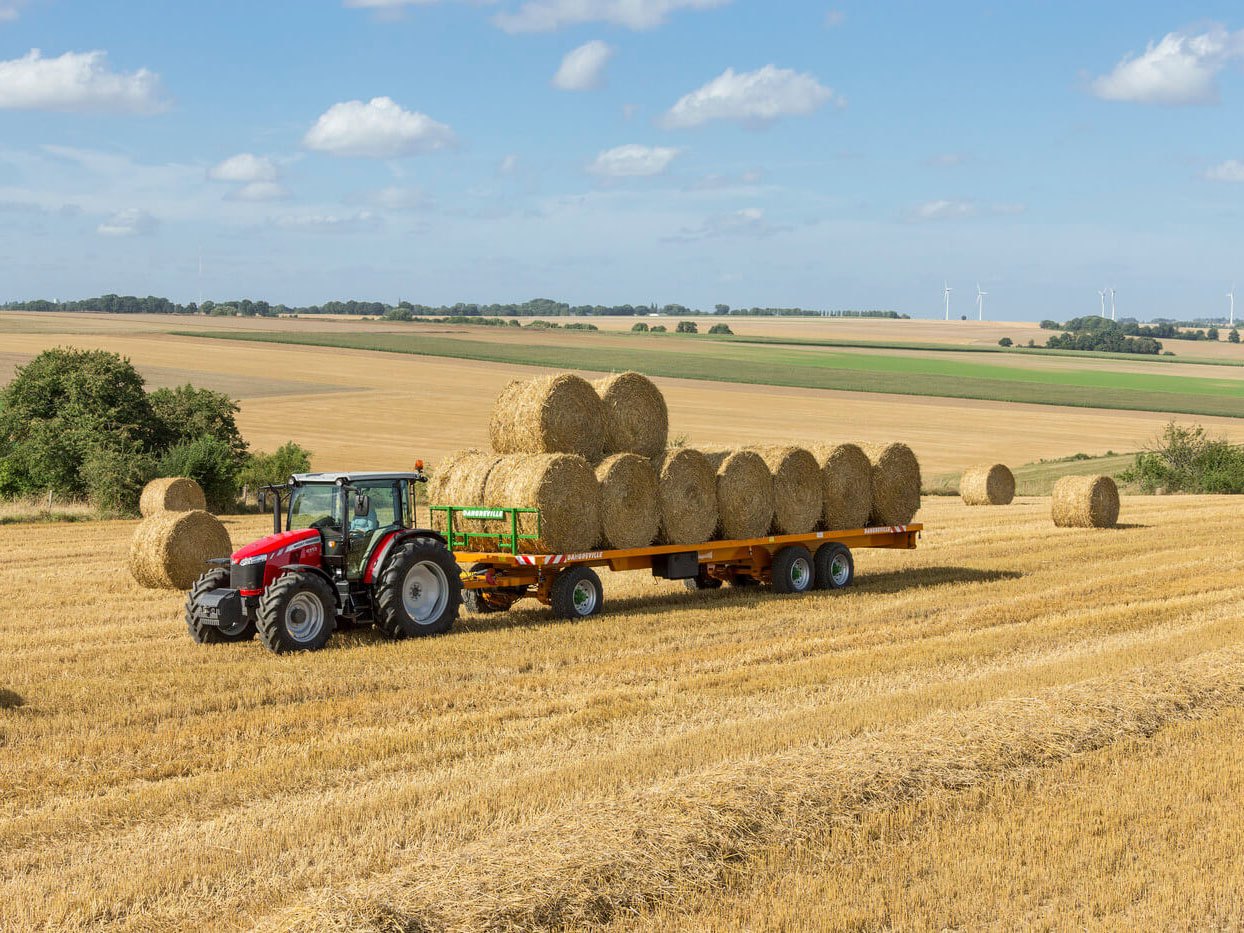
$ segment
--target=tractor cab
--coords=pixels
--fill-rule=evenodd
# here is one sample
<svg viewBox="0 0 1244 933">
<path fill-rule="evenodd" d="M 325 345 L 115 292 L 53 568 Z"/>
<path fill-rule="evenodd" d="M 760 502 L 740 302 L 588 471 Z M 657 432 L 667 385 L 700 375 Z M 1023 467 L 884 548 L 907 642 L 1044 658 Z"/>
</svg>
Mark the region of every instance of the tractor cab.
<svg viewBox="0 0 1244 933">
<path fill-rule="evenodd" d="M 320 649 L 340 623 L 371 624 L 393 638 L 441 633 L 453 625 L 461 600 L 460 572 L 441 534 L 416 525 L 416 486 L 427 481 L 420 462 L 414 472 L 295 473 L 285 485 L 264 487 L 260 494 L 261 507 L 272 503 L 273 533 L 240 549 L 202 577 L 188 595 L 186 618 L 192 637 L 201 642 L 237 641 L 260 636 L 272 651 Z"/>
</svg>

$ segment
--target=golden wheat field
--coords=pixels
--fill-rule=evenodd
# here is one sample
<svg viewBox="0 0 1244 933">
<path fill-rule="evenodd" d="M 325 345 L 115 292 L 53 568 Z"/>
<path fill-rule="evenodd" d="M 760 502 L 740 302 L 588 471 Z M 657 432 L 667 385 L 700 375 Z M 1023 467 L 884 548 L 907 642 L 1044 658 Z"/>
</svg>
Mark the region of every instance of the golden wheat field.
<svg viewBox="0 0 1244 933">
<path fill-rule="evenodd" d="M 0 929 L 402 930 L 608 927 L 665 929 L 1238 928 L 1244 924 L 1244 860 L 1239 799 L 1244 790 L 1244 506 L 1218 497 L 1127 498 L 1116 531 L 1055 530 L 1046 498 L 975 510 L 946 497 L 926 501 L 922 547 L 913 552 L 859 552 L 856 588 L 789 598 L 728 588 L 698 595 L 636 573 L 606 577 L 606 613 L 575 624 L 557 621 L 537 605 L 503 616 L 467 617 L 446 637 L 390 644 L 366 629 L 342 634 L 319 654 L 273 657 L 258 644 L 196 646 L 184 632 L 178 593 L 141 591 L 122 569 L 133 522 L 0 526 Z M 226 519 L 236 544 L 265 532 L 266 517 Z"/>
</svg>

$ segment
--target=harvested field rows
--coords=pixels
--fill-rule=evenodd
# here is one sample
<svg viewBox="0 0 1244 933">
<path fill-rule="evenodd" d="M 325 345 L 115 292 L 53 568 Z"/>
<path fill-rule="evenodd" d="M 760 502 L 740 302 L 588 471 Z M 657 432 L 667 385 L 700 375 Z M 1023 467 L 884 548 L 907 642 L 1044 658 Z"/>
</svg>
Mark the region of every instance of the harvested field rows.
<svg viewBox="0 0 1244 933">
<path fill-rule="evenodd" d="M 970 509 L 953 500 L 933 500 L 920 516 L 930 527 L 918 552 L 861 552 L 856 590 L 791 598 L 728 590 L 694 596 L 637 574 L 606 577 L 607 614 L 575 625 L 553 621 L 542 609 L 465 620 L 449 637 L 391 645 L 367 631 L 346 634 L 316 656 L 271 657 L 259 645 L 196 647 L 183 632 L 177 595 L 139 590 L 121 570 L 132 523 L 0 527 L 0 605 L 24 607 L 0 625 L 0 891 L 0 928 L 102 926 L 126 929 L 251 926 L 346 928 L 376 918 L 469 927 L 487 923 L 613 922 L 713 919 L 706 883 L 732 894 L 720 916 L 766 904 L 779 864 L 816 916 L 837 917 L 835 897 L 860 895 L 859 916 L 881 925 L 917 915 L 940 927 L 986 915 L 1005 928 L 1032 920 L 1034 906 L 991 886 L 996 902 L 973 908 L 963 892 L 939 911 L 936 892 L 976 864 L 977 821 L 1012 819 L 1019 833 L 1039 834 L 1052 801 L 1072 790 L 1042 781 L 1062 768 L 1083 788 L 1118 786 L 1118 770 L 1162 743 L 1166 724 L 1189 737 L 1229 734 L 1214 714 L 1244 704 L 1244 556 L 1238 546 L 1241 509 L 1232 499 L 1125 499 L 1120 531 L 1054 530 L 1044 498 L 1003 509 Z M 1132 900 L 1100 899 L 1096 922 L 1149 916 L 1215 920 L 1240 899 L 1239 872 L 1218 871 L 1217 914 L 1200 888 L 1136 887 L 1136 879 L 1163 877 L 1162 846 L 1127 851 Z M 1136 800 L 1102 795 L 1095 802 L 1103 835 L 1066 862 L 1055 844 L 1029 851 L 1028 875 L 1052 904 L 1073 896 L 1084 875 L 1114 872 Z M 876 912 L 892 859 L 918 865 L 939 843 L 942 862 L 888 918 Z M 1155 802 L 1172 834 L 1200 839 L 1204 806 L 1175 790 Z M 1230 809 L 1206 856 L 1235 857 L 1240 825 Z M 235 542 L 261 534 L 265 518 L 228 519 Z M 1220 774 L 1222 754 L 1201 743 L 1189 763 Z M 851 866 L 840 884 L 818 868 L 820 851 Z M 853 775 L 862 798 L 833 796 L 841 774 Z M 1121 758 L 1111 743 L 1127 735 L 1133 751 Z M 1187 778 L 1210 793 L 1207 774 Z M 809 847 L 778 855 L 772 845 Z"/>
</svg>

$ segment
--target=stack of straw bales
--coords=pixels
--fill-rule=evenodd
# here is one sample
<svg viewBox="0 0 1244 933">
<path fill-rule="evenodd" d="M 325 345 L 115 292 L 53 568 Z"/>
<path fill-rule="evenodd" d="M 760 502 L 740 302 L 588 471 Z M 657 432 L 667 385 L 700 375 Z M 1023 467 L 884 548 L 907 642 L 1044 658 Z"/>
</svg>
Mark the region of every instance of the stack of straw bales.
<svg viewBox="0 0 1244 933">
<path fill-rule="evenodd" d="M 963 473 L 960 480 L 960 494 L 965 504 L 972 506 L 1009 505 L 1014 499 L 1016 482 L 1012 471 L 1003 464 L 982 464 L 970 468 Z"/>
<path fill-rule="evenodd" d="M 204 510 L 205 496 L 196 482 L 185 478 L 163 478 L 154 480 L 145 487 L 140 499 L 140 510 L 144 517 L 132 537 L 128 563 L 132 577 L 143 587 L 188 590 L 198 577 L 210 567 L 207 561 L 214 558 L 228 557 L 232 550 L 229 535 L 220 520 Z"/>
<path fill-rule="evenodd" d="M 542 510 L 541 540 L 520 542 L 522 550 L 576 553 L 599 547 L 625 549 L 658 543 L 692 545 L 715 539 L 748 539 L 773 534 L 795 534 L 911 522 L 920 504 L 920 468 L 907 446 L 895 443 L 868 451 L 852 443 L 805 448 L 782 446 L 705 450 L 668 446 L 668 408 L 660 390 L 647 378 L 633 371 L 590 382 L 568 372 L 509 384 L 498 396 L 489 424 L 491 451 L 465 450 L 449 455 L 437 466 L 428 493 L 433 505 L 530 507 Z M 491 536 L 474 540 L 473 549 L 483 551 L 496 544 L 501 523 L 472 522 L 472 529 Z M 523 530 L 535 534 L 535 519 L 521 523 Z M 443 531 L 445 513 L 434 513 L 434 520 Z"/>
<path fill-rule="evenodd" d="M 1051 500 L 1052 519 L 1057 527 L 1074 528 L 1114 528 L 1117 524 L 1120 506 L 1118 490 L 1114 480 L 1105 475 L 1087 476 L 1073 476 L 1060 477 L 1053 488 Z"/>
</svg>

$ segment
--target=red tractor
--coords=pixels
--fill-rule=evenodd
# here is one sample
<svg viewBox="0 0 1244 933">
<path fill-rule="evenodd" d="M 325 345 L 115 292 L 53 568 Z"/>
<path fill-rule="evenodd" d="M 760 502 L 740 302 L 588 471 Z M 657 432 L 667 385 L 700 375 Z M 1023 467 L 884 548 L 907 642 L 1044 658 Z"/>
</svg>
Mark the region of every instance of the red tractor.
<svg viewBox="0 0 1244 933">
<path fill-rule="evenodd" d="M 321 649 L 339 624 L 370 624 L 394 639 L 445 633 L 455 622 L 462 599 L 460 570 L 441 533 L 415 527 L 415 488 L 427 478 L 418 470 L 408 473 L 326 473 L 293 475 L 286 486 L 267 486 L 261 493 L 261 506 L 273 499 L 273 534 L 245 546 L 202 575 L 188 594 L 185 616 L 191 636 L 200 643 L 238 642 L 259 636 L 274 653 Z"/>
</svg>

